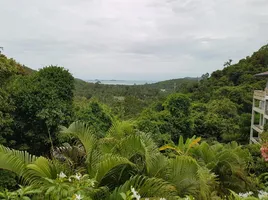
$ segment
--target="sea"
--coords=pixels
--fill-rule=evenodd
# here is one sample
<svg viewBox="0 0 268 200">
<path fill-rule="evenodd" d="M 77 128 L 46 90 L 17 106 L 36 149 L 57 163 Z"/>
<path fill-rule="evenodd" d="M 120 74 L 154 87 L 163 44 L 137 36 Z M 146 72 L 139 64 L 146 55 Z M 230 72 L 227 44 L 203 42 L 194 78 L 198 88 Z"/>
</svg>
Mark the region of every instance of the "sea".
<svg viewBox="0 0 268 200">
<path fill-rule="evenodd" d="M 100 80 L 94 79 L 96 80 L 87 80 L 87 82 L 93 83 L 100 82 L 100 84 L 113 85 L 141 85 L 155 83 L 158 81 L 139 80 Z"/>
</svg>

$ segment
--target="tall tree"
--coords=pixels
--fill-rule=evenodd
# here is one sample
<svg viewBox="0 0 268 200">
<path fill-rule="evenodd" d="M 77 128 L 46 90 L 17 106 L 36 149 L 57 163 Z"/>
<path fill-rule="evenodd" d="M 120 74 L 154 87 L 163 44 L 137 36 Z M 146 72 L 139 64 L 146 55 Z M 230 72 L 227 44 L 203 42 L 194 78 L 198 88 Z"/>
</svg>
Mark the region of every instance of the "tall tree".
<svg viewBox="0 0 268 200">
<path fill-rule="evenodd" d="M 14 126 L 15 135 L 8 140 L 12 141 L 12 146 L 21 149 L 26 149 L 37 154 L 47 153 L 54 139 L 59 125 L 66 125 L 71 121 L 72 115 L 72 104 L 74 84 L 74 79 L 68 71 L 61 67 L 53 66 L 49 66 L 30 76 L 24 77 L 19 77 L 14 81 L 10 90 L 13 99 L 16 105 L 16 108 L 14 114 Z"/>
<path fill-rule="evenodd" d="M 12 59 L 8 59 L 5 55 L 1 54 L 0 55 L 0 143 L 7 145 L 6 136 L 12 134 L 11 126 L 13 119 L 11 112 L 14 111 L 15 107 L 14 103 L 10 97 L 10 95 L 7 89 L 9 86 L 11 77 L 13 77 L 17 74 L 22 74 L 23 72 L 22 66 L 17 63 Z"/>
</svg>

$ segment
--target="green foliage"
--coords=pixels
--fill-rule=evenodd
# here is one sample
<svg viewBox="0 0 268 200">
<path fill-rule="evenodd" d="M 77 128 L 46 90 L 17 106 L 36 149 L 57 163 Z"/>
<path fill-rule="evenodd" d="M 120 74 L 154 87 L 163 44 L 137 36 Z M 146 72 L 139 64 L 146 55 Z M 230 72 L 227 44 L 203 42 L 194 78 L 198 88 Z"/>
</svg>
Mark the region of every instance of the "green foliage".
<svg viewBox="0 0 268 200">
<path fill-rule="evenodd" d="M 171 138 L 175 143 L 179 140 L 179 136 L 182 135 L 188 137 L 192 135 L 192 121 L 190 117 L 190 112 L 191 114 L 190 108 L 191 104 L 190 103 L 190 99 L 184 94 L 177 93 L 169 96 L 167 98 L 161 106 L 157 104 L 150 108 L 146 109 L 138 119 L 138 128 L 142 131 L 152 133 L 156 139 L 157 143 L 161 144 L 168 142 L 168 138 Z"/>
<path fill-rule="evenodd" d="M 57 131 L 57 127 L 60 125 L 65 125 L 69 123 L 72 117 L 72 103 L 73 77 L 69 72 L 60 67 L 49 66 L 30 76 L 21 76 L 16 78 L 9 87 L 9 90 L 16 107 L 13 113 L 14 122 L 13 123 L 13 128 L 14 134 L 5 138 L 8 142 L 9 146 L 18 148 L 19 149 L 25 149 L 40 154 L 47 153 L 51 145 L 52 141 L 51 139 L 55 140 L 55 135 Z"/>
<path fill-rule="evenodd" d="M 73 167 L 68 169 L 60 165 L 57 160 L 50 160 L 43 157 L 39 157 L 33 156 L 24 152 L 11 150 L 2 146 L 0 153 L 1 168 L 10 170 L 18 174 L 26 184 L 34 185 L 39 185 L 41 189 L 45 194 L 55 196 L 56 193 L 63 199 L 78 190 L 72 190 L 77 187 L 68 182 L 63 182 L 58 178 L 61 170 L 72 174 L 78 169 L 84 171 L 85 175 L 85 180 L 96 180 L 95 185 L 96 189 L 106 187 L 111 191 L 111 197 L 117 198 L 121 193 L 129 190 L 131 185 L 136 187 L 142 196 L 147 197 L 161 197 L 162 195 L 171 196 L 184 196 L 188 194 L 192 195 L 199 199 L 207 199 L 209 195 L 214 189 L 215 176 L 209 172 L 209 170 L 199 166 L 198 161 L 189 156 L 178 156 L 174 158 L 167 158 L 158 151 L 157 147 L 153 141 L 148 135 L 140 133 L 134 133 L 121 138 L 117 136 L 115 131 L 109 135 L 109 138 L 116 136 L 117 143 L 114 147 L 108 148 L 103 148 L 102 145 L 107 145 L 107 140 L 105 144 L 102 139 L 97 139 L 91 131 L 89 126 L 80 122 L 75 122 L 68 129 L 64 127 L 62 134 L 67 135 L 77 140 L 76 145 L 81 144 L 83 148 L 80 150 L 85 152 L 81 157 L 84 163 L 76 168 Z M 198 142 L 194 140 L 187 140 L 186 145 L 191 146 Z M 85 190 L 79 187 L 80 190 L 79 194 L 84 194 Z M 133 173 L 143 175 L 141 176 L 132 177 Z M 90 194 L 91 199 L 95 196 Z M 107 198 L 110 194 L 106 192 Z M 102 149 L 106 149 L 105 153 Z"/>
<path fill-rule="evenodd" d="M 138 99 L 137 97 L 133 96 L 126 96 L 123 101 L 122 105 L 124 109 L 122 112 L 124 113 L 123 119 L 130 119 L 138 116 L 138 115 L 147 105 L 144 100 Z"/>
<path fill-rule="evenodd" d="M 172 185 L 171 184 L 160 179 L 155 178 L 151 178 L 144 176 L 137 176 L 139 175 L 132 177 L 122 185 L 119 187 L 117 187 L 107 199 L 108 200 L 115 200 L 124 199 L 128 196 L 122 197 L 122 193 L 126 193 L 131 189 L 129 188 L 134 187 L 139 193 L 141 197 L 147 197 L 145 198 L 153 197 L 155 197 L 151 199 L 155 199 L 158 197 L 159 199 L 164 196 L 167 197 L 171 197 L 175 195 L 176 195 L 176 188 Z"/>
<path fill-rule="evenodd" d="M 150 104 L 157 100 L 164 98 L 170 94 L 174 92 L 188 92 L 193 86 L 197 84 L 197 78 L 184 78 L 182 79 L 177 79 L 159 82 L 151 84 L 137 85 L 106 85 L 99 82 L 93 83 L 88 83 L 79 79 L 75 79 L 75 96 L 80 97 L 84 97 L 88 99 L 92 98 L 96 98 L 102 103 L 104 103 L 110 106 L 114 115 L 123 120 L 127 120 L 135 118 L 141 113 L 143 109 L 147 108 Z"/>
<path fill-rule="evenodd" d="M 180 118 L 187 116 L 189 116 L 190 110 L 190 99 L 185 95 L 177 93 L 178 94 L 173 94 L 169 96 L 168 97 L 166 101 L 165 101 L 163 105 L 171 114 L 173 116 Z"/>
<path fill-rule="evenodd" d="M 2 54 L 0 54 L 0 133 L 1 131 L 0 138 L 0 144 L 7 144 L 7 142 L 6 137 L 11 135 L 13 134 L 12 127 L 13 118 L 11 113 L 14 111 L 15 107 L 14 103 L 10 97 L 9 92 L 7 89 L 10 83 L 10 79 L 12 79 L 15 75 L 20 74 L 24 74 L 24 70 L 23 67 L 12 59 L 8 59 L 7 57 Z"/>
<path fill-rule="evenodd" d="M 27 187 L 20 186 L 20 189 L 16 190 L 17 191 L 10 192 L 7 190 L 0 192 L 0 195 L 1 199 L 12 200 L 28 200 L 32 199 L 30 197 L 41 192 L 39 191 L 41 190 L 35 189 L 31 186 L 27 186 Z"/>
<path fill-rule="evenodd" d="M 265 160 L 262 158 L 260 150 L 261 146 L 260 144 L 249 144 L 244 146 L 244 148 L 248 150 L 250 153 L 252 157 L 249 163 L 249 171 L 252 175 L 253 174 L 258 177 L 259 176 L 264 173 L 267 172 L 268 167 L 268 163 L 263 161 Z"/>
<path fill-rule="evenodd" d="M 74 116 L 75 120 L 81 121 L 87 123 L 92 129 L 95 133 L 97 135 L 100 137 L 103 137 L 107 131 L 108 131 L 111 126 L 113 121 L 113 117 L 110 112 L 109 108 L 102 104 L 96 100 L 85 100 L 85 99 L 81 101 L 77 100 L 75 102 L 75 114 Z"/>
<path fill-rule="evenodd" d="M 7 142 L 6 137 L 13 134 L 12 128 L 11 128 L 13 120 L 13 118 L 10 113 L 13 111 L 15 107 L 11 100 L 10 101 L 9 95 L 5 90 L 0 87 L 0 133 L 1 131 L 0 138 L 0 144 L 7 144 Z"/>
<path fill-rule="evenodd" d="M 170 80 L 162 81 L 156 83 L 140 85 L 106 85 L 99 82 L 93 83 L 88 83 L 79 79 L 75 79 L 75 96 L 77 96 L 89 98 L 94 97 L 99 99 L 105 103 L 109 103 L 111 99 L 115 96 L 121 96 L 126 97 L 130 96 L 139 99 L 155 99 L 155 97 L 164 95 L 165 96 L 174 92 L 186 92 L 192 88 L 193 86 L 197 84 L 197 78 L 183 78 L 181 79 L 174 79 Z"/>
<path fill-rule="evenodd" d="M 194 120 L 194 134 L 199 135 L 205 138 L 215 139 L 219 141 L 229 142 L 235 140 L 239 139 L 240 135 L 239 124 L 239 117 L 237 109 L 236 104 L 225 98 L 220 100 L 213 100 L 205 104 L 194 104 L 192 109 L 193 111 L 192 115 Z M 243 120 L 243 118 L 240 119 Z"/>
<path fill-rule="evenodd" d="M 215 194 L 214 190 L 223 195 L 228 193 L 227 188 L 245 190 L 249 184 L 252 189 L 252 182 L 245 169 L 248 161 L 250 157 L 249 153 L 234 143 L 227 145 L 217 144 L 209 147 L 207 143 L 198 144 L 199 138 L 187 139 L 184 144 L 182 137 L 179 143 L 178 148 L 185 153 L 170 157 L 165 156 L 159 152 L 157 146 L 153 141 L 148 134 L 137 132 L 129 125 L 117 123 L 112 127 L 107 137 L 98 139 L 87 124 L 80 122 L 75 122 L 68 128 L 62 128 L 62 134 L 64 137 L 68 136 L 74 144 L 74 146 L 69 145 L 64 149 L 61 147 L 53 152 L 54 159 L 50 159 L 34 156 L 25 152 L 10 149 L 0 145 L 0 168 L 9 170 L 20 176 L 24 184 L 40 189 L 40 193 L 33 195 L 33 199 L 39 195 L 43 195 L 53 199 L 66 199 L 71 198 L 75 193 L 92 199 L 109 199 L 120 199 L 130 190 L 132 186 L 136 188 L 141 196 L 145 198 L 155 198 L 166 197 L 171 199 L 177 196 L 183 197 L 187 195 L 191 195 L 197 199 L 203 200 L 212 198 L 211 194 Z M 78 154 L 80 158 L 78 163 L 76 163 Z M 125 131 L 118 131 L 120 126 Z M 77 171 L 83 172 L 81 175 Z M 88 187 L 89 182 L 92 186 Z"/>
<path fill-rule="evenodd" d="M 171 135 L 170 132 L 172 129 L 173 131 L 172 126 L 169 122 L 169 120 L 171 117 L 169 113 L 169 112 L 163 110 L 163 111 L 158 112 L 151 108 L 149 108 L 144 111 L 143 112 L 138 119 L 137 123 L 138 129 L 142 131 L 147 133 L 151 133 L 155 141 L 160 145 L 164 143 L 169 143 L 171 139 Z"/>
<path fill-rule="evenodd" d="M 110 128 L 107 132 L 106 137 L 111 137 L 117 139 L 123 138 L 127 136 L 131 135 L 135 133 L 134 123 L 131 121 L 114 121 L 111 127 Z"/>
<path fill-rule="evenodd" d="M 264 90 L 266 80 L 254 77 L 255 74 L 267 71 L 267 63 L 268 51 L 267 44 L 251 56 L 241 60 L 236 64 L 229 63 L 224 69 L 213 72 L 210 77 L 201 80 L 199 84 L 193 87 L 189 92 L 191 92 L 191 98 L 197 103 L 213 104 L 213 100 L 222 102 L 215 111 L 214 106 L 208 106 L 213 110 L 208 110 L 201 114 L 194 112 L 195 126 L 194 134 L 206 137 L 213 137 L 219 141 L 225 141 L 238 140 L 244 143 L 248 142 L 248 136 L 250 123 L 248 118 L 251 113 L 252 105 L 252 100 L 253 90 Z M 230 115 L 229 119 L 226 119 L 226 111 Z M 220 108 L 226 110 L 223 112 L 218 112 Z M 231 108 L 234 108 L 234 113 L 232 113 Z M 242 114 L 242 118 L 238 116 Z"/>
<path fill-rule="evenodd" d="M 16 174 L 6 170 L 0 170 L 0 178 L 1 176 L 0 183 L 0 191 L 4 191 L 4 189 L 6 189 L 13 190 L 17 188 L 17 185 Z"/>
<path fill-rule="evenodd" d="M 233 142 L 229 144 L 225 145 L 218 143 L 210 145 L 204 141 L 201 145 L 197 146 L 192 150 L 192 154 L 195 158 L 199 160 L 199 163 L 203 166 L 205 166 L 213 172 L 215 173 L 220 184 L 219 183 L 218 191 L 223 194 L 228 193 L 228 189 L 238 192 L 244 192 L 250 190 L 255 189 L 255 181 L 248 176 L 247 168 L 251 159 L 251 156 L 248 150 L 243 150 L 237 143 Z"/>
<path fill-rule="evenodd" d="M 7 137 L 9 137 L 13 135 L 12 125 L 13 121 L 12 111 L 13 112 L 15 108 L 15 107 L 14 103 L 10 97 L 9 93 L 7 89 L 10 83 L 10 81 L 15 75 L 20 74 L 24 74 L 24 67 L 17 63 L 13 59 L 9 59 L 5 56 L 2 54 L 0 54 L 0 144 L 3 144 L 8 145 L 8 142 Z M 0 181 L 0 191 L 1 191 L 5 188 L 11 189 L 15 189 L 16 187 L 16 177 L 14 174 L 4 170 L 1 170 L 0 173 L 1 180 Z"/>
<path fill-rule="evenodd" d="M 43 67 L 45 68 L 39 70 L 37 78 L 40 82 L 44 81 L 49 87 L 45 89 L 52 89 L 56 91 L 59 98 L 64 100 L 67 101 L 72 101 L 73 97 L 74 81 L 74 79 L 72 75 L 66 70 L 62 67 L 54 66 L 50 66 L 46 67 Z M 48 83 L 45 82 L 48 81 Z"/>
<path fill-rule="evenodd" d="M 0 84 L 1 86 L 6 83 L 7 79 L 8 79 L 12 76 L 16 74 L 23 74 L 24 72 L 24 71 L 23 67 L 19 64 L 13 59 L 9 59 L 5 56 L 2 54 L 0 54 Z"/>
</svg>

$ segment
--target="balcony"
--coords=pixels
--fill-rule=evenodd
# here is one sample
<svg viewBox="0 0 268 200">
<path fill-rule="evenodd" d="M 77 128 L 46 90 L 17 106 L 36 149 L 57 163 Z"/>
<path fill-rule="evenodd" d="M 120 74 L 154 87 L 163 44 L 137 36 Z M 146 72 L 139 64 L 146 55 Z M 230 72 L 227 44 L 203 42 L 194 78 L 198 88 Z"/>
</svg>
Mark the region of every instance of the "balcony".
<svg viewBox="0 0 268 200">
<path fill-rule="evenodd" d="M 263 126 L 257 125 L 252 125 L 252 127 L 256 132 L 261 133 L 263 132 Z"/>
</svg>

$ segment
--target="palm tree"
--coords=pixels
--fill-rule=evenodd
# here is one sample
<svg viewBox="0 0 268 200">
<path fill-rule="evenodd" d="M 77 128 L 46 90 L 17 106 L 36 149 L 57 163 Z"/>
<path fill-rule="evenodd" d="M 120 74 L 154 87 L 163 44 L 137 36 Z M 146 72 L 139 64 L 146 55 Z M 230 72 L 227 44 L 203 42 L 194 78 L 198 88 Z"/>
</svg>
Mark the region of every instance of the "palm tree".
<svg viewBox="0 0 268 200">
<path fill-rule="evenodd" d="M 236 192 L 244 192 L 249 186 L 253 184 L 251 179 L 250 179 L 246 170 L 248 161 L 249 163 L 250 156 L 249 152 L 244 150 L 235 142 L 225 145 L 219 143 L 212 145 L 210 145 L 205 142 L 204 141 L 201 145 L 197 146 L 191 151 L 191 155 L 197 159 L 200 165 L 204 166 L 209 169 L 216 174 L 217 178 L 219 181 L 218 191 L 223 194 L 229 193 L 229 190 L 232 190 Z"/>
<path fill-rule="evenodd" d="M 134 164 L 124 157 L 117 155 L 105 153 L 105 154 L 101 151 L 99 145 L 100 147 L 99 140 L 95 136 L 90 129 L 91 128 L 84 123 L 80 122 L 75 122 L 71 124 L 69 128 L 63 128 L 62 131 L 63 134 L 66 134 L 72 138 L 74 138 L 78 139 L 77 143 L 81 144 L 83 147 L 85 155 L 84 160 L 86 167 L 85 171 L 86 170 L 90 177 L 95 177 L 97 182 L 100 183 L 107 173 L 112 169 L 117 166 L 125 165 L 129 166 L 133 166 Z"/>
<path fill-rule="evenodd" d="M 131 179 L 131 174 L 138 174 L 154 180 L 165 182 L 171 184 L 169 193 L 183 196 L 189 194 L 200 196 L 199 191 L 204 188 L 201 199 L 206 199 L 212 190 L 215 176 L 203 167 L 200 167 L 198 163 L 192 158 L 188 156 L 179 156 L 174 159 L 169 159 L 160 153 L 157 146 L 148 134 L 142 133 L 134 133 L 132 129 L 128 128 L 129 132 L 122 133 L 122 131 L 118 130 L 118 126 L 122 126 L 122 124 L 116 124 L 109 132 L 106 138 L 104 138 L 98 141 L 91 132 L 89 128 L 84 124 L 79 122 L 75 122 L 67 129 L 63 129 L 63 133 L 72 135 L 78 138 L 85 148 L 85 149 L 89 149 L 87 155 L 91 156 L 96 151 L 101 162 L 95 159 L 90 161 L 92 166 L 90 168 L 96 176 L 96 180 L 99 182 L 99 186 L 107 186 L 111 189 L 113 189 L 117 182 L 119 188 L 121 184 L 126 182 Z M 187 154 L 190 148 L 199 142 L 200 138 L 192 138 L 187 140 L 182 146 L 183 138 L 181 138 L 179 147 Z M 114 192 L 119 189 L 115 188 Z"/>
<path fill-rule="evenodd" d="M 24 151 L 20 151 L 7 148 L 2 145 L 0 145 L 0 168 L 3 169 L 9 170 L 15 173 L 21 178 L 23 182 L 28 183 L 37 183 L 43 180 L 42 177 L 51 178 L 56 178 L 58 173 L 62 170 L 62 167 L 60 167 L 54 163 L 50 160 L 41 156 L 39 157 L 30 154 Z"/>
<path fill-rule="evenodd" d="M 176 159 L 169 159 L 169 164 L 167 168 L 167 180 L 175 185 L 179 195 L 183 197 L 183 196 L 188 195 L 192 195 L 199 199 L 210 199 L 210 195 L 214 189 L 216 182 L 215 178 L 216 178 L 214 174 L 210 172 L 207 168 L 200 166 L 195 159 L 189 156 L 176 156 Z"/>
<path fill-rule="evenodd" d="M 0 168 L 9 170 L 15 172 L 21 179 L 23 184 L 32 186 L 41 190 L 41 194 L 45 195 L 49 198 L 56 199 L 56 198 L 65 199 L 73 195 L 82 195 L 90 197 L 90 199 L 122 199 L 121 193 L 127 193 L 132 185 L 139 192 L 142 197 L 158 198 L 163 197 L 169 198 L 177 196 L 193 195 L 196 199 L 210 199 L 210 193 L 214 190 L 215 180 L 215 175 L 208 170 L 205 166 L 201 166 L 194 158 L 187 155 L 188 150 L 192 143 L 197 143 L 196 139 L 183 145 L 189 146 L 183 150 L 186 154 L 182 155 L 178 155 L 174 158 L 169 158 L 160 153 L 157 146 L 148 134 L 137 132 L 132 129 L 127 128 L 123 135 L 117 127 L 110 131 L 107 137 L 99 139 L 95 136 L 87 125 L 81 122 L 74 122 L 67 128 L 62 128 L 61 137 L 69 137 L 75 144 L 63 144 L 62 147 L 54 148 L 52 155 L 55 157 L 51 159 L 31 155 L 24 151 L 19 151 L 0 146 Z M 124 137 L 116 135 L 119 134 Z"/>
</svg>

